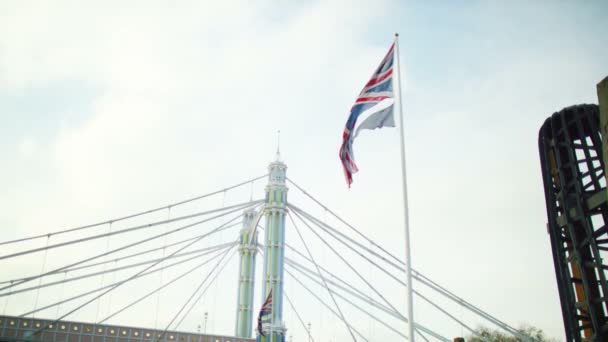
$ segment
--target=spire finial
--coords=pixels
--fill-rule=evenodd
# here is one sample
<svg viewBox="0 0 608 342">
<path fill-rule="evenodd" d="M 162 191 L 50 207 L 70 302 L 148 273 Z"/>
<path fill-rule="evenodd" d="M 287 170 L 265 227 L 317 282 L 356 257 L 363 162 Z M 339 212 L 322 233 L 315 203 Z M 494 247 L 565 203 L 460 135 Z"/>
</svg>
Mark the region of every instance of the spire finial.
<svg viewBox="0 0 608 342">
<path fill-rule="evenodd" d="M 277 144 L 276 159 L 279 160 L 280 160 L 280 130 L 277 130 Z"/>
</svg>

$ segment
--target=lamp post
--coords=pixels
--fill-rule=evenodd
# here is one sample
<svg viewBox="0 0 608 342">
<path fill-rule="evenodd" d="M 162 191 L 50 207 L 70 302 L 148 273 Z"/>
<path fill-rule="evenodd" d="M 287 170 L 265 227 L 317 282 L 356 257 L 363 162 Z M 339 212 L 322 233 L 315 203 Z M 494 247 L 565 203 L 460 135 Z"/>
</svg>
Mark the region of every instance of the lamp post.
<svg viewBox="0 0 608 342">
<path fill-rule="evenodd" d="M 205 312 L 204 315 L 204 334 L 206 334 L 207 323 L 208 317 L 208 312 Z"/>
<path fill-rule="evenodd" d="M 312 342 L 311 337 L 311 324 L 309 321 L 307 325 L 308 327 L 308 341 L 311 342 Z"/>
</svg>

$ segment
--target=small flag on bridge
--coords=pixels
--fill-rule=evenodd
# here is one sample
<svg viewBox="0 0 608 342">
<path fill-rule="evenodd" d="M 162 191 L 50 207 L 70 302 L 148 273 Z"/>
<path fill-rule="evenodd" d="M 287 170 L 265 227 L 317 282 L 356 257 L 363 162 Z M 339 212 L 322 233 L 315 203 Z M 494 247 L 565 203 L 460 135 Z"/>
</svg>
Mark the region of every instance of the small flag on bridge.
<svg viewBox="0 0 608 342">
<path fill-rule="evenodd" d="M 271 315 L 272 311 L 272 289 L 271 289 L 267 297 L 267 298 L 260 309 L 258 319 L 258 325 L 257 329 L 259 334 L 263 336 L 265 336 L 265 335 L 262 328 L 262 321 L 266 316 Z"/>
<path fill-rule="evenodd" d="M 339 152 L 339 156 L 342 163 L 349 188 L 353 181 L 352 175 L 358 171 L 355 161 L 353 150 L 353 144 L 354 140 L 362 129 L 374 129 L 384 127 L 395 127 L 393 112 L 394 97 L 393 88 L 393 71 L 395 44 L 393 43 L 388 52 L 378 67 L 357 98 L 355 103 L 351 109 L 343 134 L 343 142 Z"/>
</svg>

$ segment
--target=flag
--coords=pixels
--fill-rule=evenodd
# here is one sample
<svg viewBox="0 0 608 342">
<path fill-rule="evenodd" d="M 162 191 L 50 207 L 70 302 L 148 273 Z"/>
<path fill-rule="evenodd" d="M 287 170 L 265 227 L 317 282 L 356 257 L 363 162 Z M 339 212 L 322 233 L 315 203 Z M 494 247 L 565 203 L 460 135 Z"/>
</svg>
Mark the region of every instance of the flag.
<svg viewBox="0 0 608 342">
<path fill-rule="evenodd" d="M 355 161 L 353 150 L 353 142 L 361 130 L 368 129 L 372 130 L 377 128 L 386 127 L 395 127 L 393 111 L 394 98 L 393 87 L 393 72 L 395 44 L 393 43 L 388 52 L 376 70 L 359 95 L 351 109 L 343 134 L 343 141 L 339 152 L 339 156 L 344 170 L 346 178 L 349 188 L 353 181 L 352 175 L 358 171 Z"/>
<path fill-rule="evenodd" d="M 272 289 L 271 289 L 267 297 L 267 298 L 260 309 L 258 317 L 258 325 L 257 329 L 259 334 L 263 336 L 266 336 L 263 332 L 262 325 L 262 321 L 263 317 L 264 317 L 271 314 L 272 312 Z"/>
</svg>

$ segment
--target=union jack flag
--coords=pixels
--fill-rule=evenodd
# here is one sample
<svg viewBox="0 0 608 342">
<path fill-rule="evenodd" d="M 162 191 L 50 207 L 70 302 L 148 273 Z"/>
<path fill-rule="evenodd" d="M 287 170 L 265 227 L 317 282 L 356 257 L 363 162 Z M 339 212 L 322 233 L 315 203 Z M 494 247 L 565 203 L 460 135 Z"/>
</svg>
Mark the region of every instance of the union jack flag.
<svg viewBox="0 0 608 342">
<path fill-rule="evenodd" d="M 358 171 L 355 161 L 353 149 L 353 144 L 354 140 L 362 129 L 374 129 L 384 127 L 395 127 L 394 121 L 393 110 L 394 97 L 393 90 L 393 72 L 395 44 L 393 43 L 388 52 L 376 70 L 359 95 L 351 109 L 343 134 L 343 142 L 339 151 L 339 155 L 345 174 L 349 188 L 353 181 L 353 174 Z"/>
<path fill-rule="evenodd" d="M 269 293 L 267 298 L 260 309 L 258 319 L 258 324 L 257 329 L 259 334 L 263 336 L 265 336 L 265 335 L 262 328 L 262 321 L 263 317 L 264 317 L 271 314 L 272 312 L 272 288 Z"/>
</svg>

